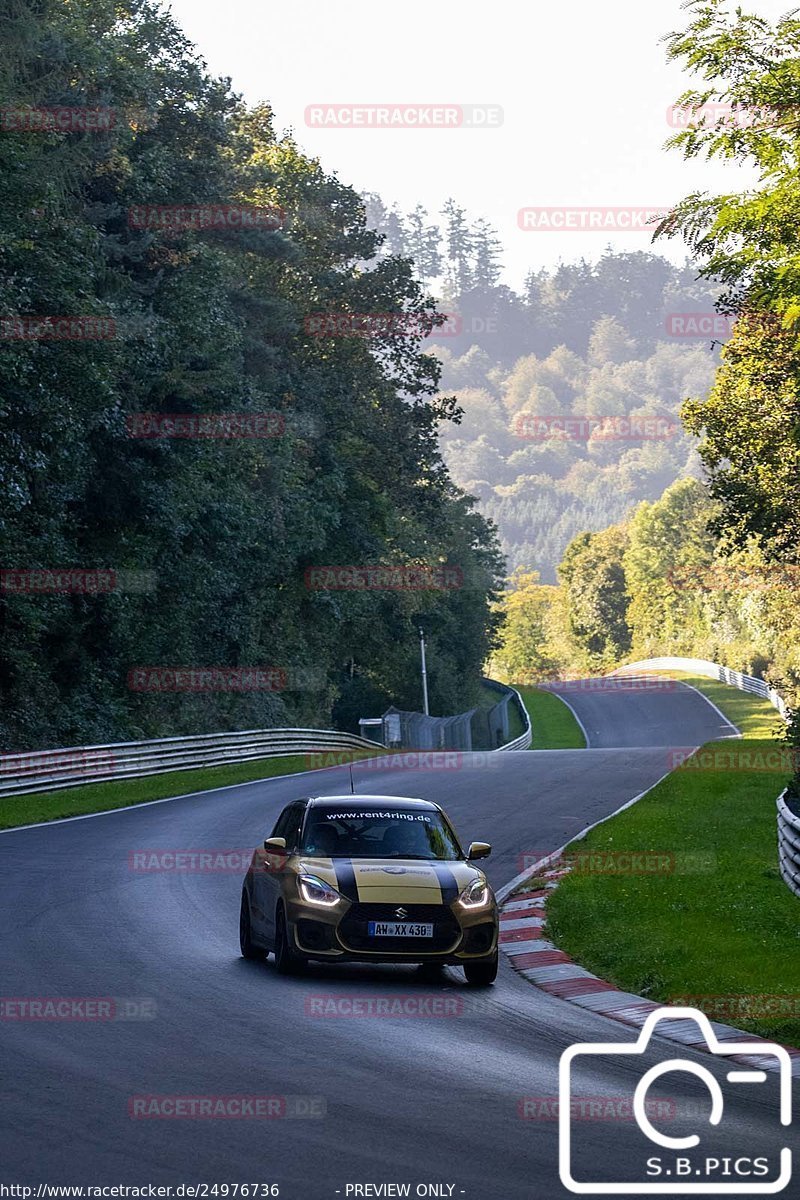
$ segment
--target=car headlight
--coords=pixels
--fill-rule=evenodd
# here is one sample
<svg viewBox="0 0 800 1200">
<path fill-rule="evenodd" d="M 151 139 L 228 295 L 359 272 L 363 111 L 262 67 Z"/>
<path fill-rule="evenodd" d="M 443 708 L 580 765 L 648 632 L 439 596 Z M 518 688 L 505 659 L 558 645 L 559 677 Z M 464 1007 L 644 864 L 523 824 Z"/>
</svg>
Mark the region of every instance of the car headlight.
<svg viewBox="0 0 800 1200">
<path fill-rule="evenodd" d="M 298 883 L 301 896 L 309 903 L 325 906 L 332 906 L 338 903 L 342 898 L 341 894 L 329 884 L 316 876 L 306 874 L 298 876 Z"/>
<path fill-rule="evenodd" d="M 491 894 L 487 883 L 485 879 L 479 877 L 472 881 L 461 893 L 458 898 L 459 903 L 464 907 L 470 909 L 483 907 L 489 903 L 491 898 Z"/>
</svg>

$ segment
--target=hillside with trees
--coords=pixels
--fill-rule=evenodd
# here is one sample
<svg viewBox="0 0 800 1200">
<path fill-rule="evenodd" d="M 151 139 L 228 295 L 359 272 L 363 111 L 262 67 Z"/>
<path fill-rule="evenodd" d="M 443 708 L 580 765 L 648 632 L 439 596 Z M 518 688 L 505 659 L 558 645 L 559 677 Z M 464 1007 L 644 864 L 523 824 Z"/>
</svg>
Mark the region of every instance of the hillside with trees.
<svg viewBox="0 0 800 1200">
<path fill-rule="evenodd" d="M 418 277 L 435 293 L 449 321 L 429 335 L 429 352 L 442 365 L 441 392 L 455 398 L 461 412 L 460 423 L 441 423 L 441 450 L 456 484 L 479 499 L 481 511 L 497 525 L 509 568 L 535 569 L 546 582 L 555 583 L 555 569 L 568 543 L 580 530 L 598 530 L 627 516 L 640 500 L 655 500 L 674 479 L 701 474 L 695 439 L 679 422 L 680 405 L 688 396 L 706 396 L 713 380 L 721 340 L 697 330 L 691 338 L 677 333 L 700 328 L 680 319 L 689 314 L 713 314 L 720 289 L 701 278 L 692 262 L 677 268 L 653 252 L 605 253 L 596 264 L 584 261 L 530 273 L 520 295 L 501 283 L 501 249 L 496 232 L 482 219 L 473 220 L 451 199 L 437 218 L 420 206 L 405 214 L 371 194 L 365 195 L 368 220 L 385 238 L 380 253 L 409 258 Z"/>
<path fill-rule="evenodd" d="M 248 109 L 223 80 L 213 79 L 165 10 L 147 0 L 15 0 L 6 8 L 0 66 L 0 316 L 0 466 L 4 496 L 0 535 L 2 649 L 0 653 L 0 743 L 15 749 L 274 725 L 343 725 L 388 706 L 419 707 L 417 626 L 428 626 L 432 711 L 459 712 L 473 703 L 497 618 L 490 606 L 503 572 L 493 533 L 450 477 L 438 451 L 436 433 L 452 407 L 440 394 L 438 365 L 421 351 L 424 333 L 435 324 L 434 307 L 407 263 L 381 252 L 359 196 L 274 131 L 269 107 Z M 378 564 L 454 570 L 470 587 L 310 589 L 308 571 L 320 566 Z M 264 668 L 278 684 L 252 690 L 143 691 L 131 686 L 131 672 L 141 667 Z M 265 420 L 272 435 L 256 437 L 138 437 L 130 432 L 144 413 L 195 421 L 218 414 Z M 320 337 L 309 322 L 314 313 L 377 311 L 401 315 L 416 331 L 397 328 L 371 338 Z M 23 582 L 30 570 L 105 572 L 109 589 L 32 587 Z M 51 321 L 66 316 L 94 334 L 58 337 Z M 243 214 L 239 220 L 186 219 L 186 211 Z"/>
<path fill-rule="evenodd" d="M 680 412 L 686 431 L 697 438 L 704 479 L 678 479 L 655 500 L 640 503 L 630 516 L 600 531 L 588 527 L 571 540 L 558 568 L 558 586 L 543 586 L 535 572 L 517 572 L 503 606 L 508 618 L 494 666 L 508 677 L 531 680 L 604 671 L 625 661 L 662 655 L 700 656 L 769 680 L 794 707 L 788 735 L 800 747 L 800 513 L 800 283 L 796 245 L 799 200 L 796 183 L 800 136 L 794 115 L 800 100 L 797 67 L 800 56 L 800 20 L 790 14 L 773 25 L 757 16 L 693 2 L 690 29 L 669 39 L 670 57 L 688 62 L 705 80 L 702 90 L 687 92 L 680 101 L 696 111 L 713 101 L 721 115 L 677 134 L 673 144 L 685 154 L 738 159 L 755 167 L 759 184 L 750 191 L 726 196 L 693 195 L 664 220 L 664 231 L 682 231 L 701 264 L 701 279 L 723 281 L 720 309 L 736 319 L 709 394 L 690 394 Z M 730 119 L 729 113 L 749 115 L 747 120 Z M 800 792 L 800 772 L 793 787 Z"/>
</svg>

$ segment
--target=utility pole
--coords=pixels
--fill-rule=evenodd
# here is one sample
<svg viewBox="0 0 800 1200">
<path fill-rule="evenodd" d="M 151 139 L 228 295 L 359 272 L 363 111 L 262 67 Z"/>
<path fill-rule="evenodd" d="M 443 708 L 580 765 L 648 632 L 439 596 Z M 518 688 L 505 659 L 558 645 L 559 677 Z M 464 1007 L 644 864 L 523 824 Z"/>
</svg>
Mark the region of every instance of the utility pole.
<svg viewBox="0 0 800 1200">
<path fill-rule="evenodd" d="M 423 695 L 423 710 L 425 715 L 429 715 L 429 707 L 427 681 L 425 643 L 424 630 L 419 628 L 421 660 L 421 668 Z"/>
</svg>

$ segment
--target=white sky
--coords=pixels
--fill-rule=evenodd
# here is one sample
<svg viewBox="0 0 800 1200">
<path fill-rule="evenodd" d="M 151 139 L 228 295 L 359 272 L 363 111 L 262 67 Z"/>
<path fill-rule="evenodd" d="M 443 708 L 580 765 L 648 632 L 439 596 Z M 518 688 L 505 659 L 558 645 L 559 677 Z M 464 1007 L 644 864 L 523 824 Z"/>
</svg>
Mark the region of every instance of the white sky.
<svg viewBox="0 0 800 1200">
<path fill-rule="evenodd" d="M 267 100 L 275 110 L 278 130 L 292 128 L 300 147 L 357 190 L 372 190 L 407 211 L 420 202 L 434 214 L 450 194 L 474 216 L 488 217 L 505 245 L 506 282 L 518 287 L 527 270 L 582 256 L 594 260 L 608 243 L 621 250 L 650 249 L 650 234 L 525 232 L 517 228 L 517 210 L 530 206 L 668 206 L 693 190 L 737 190 L 752 180 L 741 167 L 683 160 L 679 153 L 662 149 L 669 132 L 667 109 L 692 80 L 665 62 L 663 35 L 688 24 L 677 0 L 552 0 L 505 0 L 407 1 L 401 5 L 376 0 L 291 0 L 287 3 L 241 0 L 171 0 L 173 15 L 217 75 L 228 75 L 249 104 Z M 307 104 L 435 103 L 500 105 L 505 113 L 502 127 L 492 129 L 318 129 L 304 123 Z M 745 0 L 744 8 L 774 20 L 790 7 L 789 0 Z M 656 250 L 679 262 L 684 256 L 683 242 L 659 243 Z"/>
</svg>

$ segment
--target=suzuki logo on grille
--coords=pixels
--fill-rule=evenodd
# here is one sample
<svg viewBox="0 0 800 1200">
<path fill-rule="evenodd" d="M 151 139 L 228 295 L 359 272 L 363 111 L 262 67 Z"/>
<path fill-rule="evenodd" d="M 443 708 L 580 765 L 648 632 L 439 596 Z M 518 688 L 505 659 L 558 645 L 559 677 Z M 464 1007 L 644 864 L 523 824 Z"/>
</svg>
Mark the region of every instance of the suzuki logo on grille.
<svg viewBox="0 0 800 1200">
<path fill-rule="evenodd" d="M 402 907 L 400 907 L 395 910 L 395 915 L 398 920 L 405 920 L 408 916 L 408 910 Z"/>
</svg>

